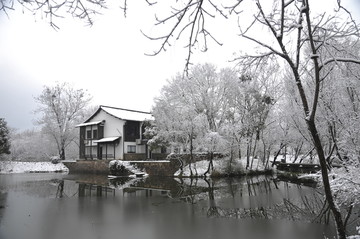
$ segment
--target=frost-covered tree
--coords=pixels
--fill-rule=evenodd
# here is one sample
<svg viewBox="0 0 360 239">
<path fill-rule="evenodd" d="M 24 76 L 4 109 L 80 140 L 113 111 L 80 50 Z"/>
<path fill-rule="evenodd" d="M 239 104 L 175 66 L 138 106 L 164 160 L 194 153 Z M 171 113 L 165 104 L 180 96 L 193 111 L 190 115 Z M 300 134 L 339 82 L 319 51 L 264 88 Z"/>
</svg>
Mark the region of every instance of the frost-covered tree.
<svg viewBox="0 0 360 239">
<path fill-rule="evenodd" d="M 212 40 L 218 43 L 211 30 L 211 19 L 217 14 L 229 19 L 236 14 L 239 25 L 239 35 L 259 47 L 241 55 L 237 59 L 240 65 L 245 66 L 249 69 L 257 68 L 263 62 L 277 62 L 290 70 L 291 74 L 290 80 L 295 84 L 296 94 L 292 96 L 298 100 L 302 110 L 301 116 L 305 123 L 320 162 L 323 184 L 327 200 L 336 222 L 339 238 L 345 239 L 346 237 L 344 221 L 336 204 L 329 184 L 328 167 L 328 162 L 321 135 L 322 131 L 318 119 L 319 100 L 323 84 L 336 64 L 343 63 L 360 64 L 360 58 L 343 48 L 336 48 L 333 42 L 338 42 L 345 37 L 351 37 L 355 41 L 359 40 L 359 29 L 349 11 L 342 7 L 341 1 L 336 1 L 337 7 L 334 12 L 320 12 L 323 10 L 318 8 L 319 14 L 311 10 L 313 1 L 308 0 L 296 1 L 292 0 L 288 1 L 283 0 L 273 1 L 271 5 L 266 1 L 258 0 L 254 1 L 237 1 L 226 4 L 216 1 L 191 1 L 187 3 L 177 2 L 177 6 L 165 17 L 157 19 L 158 24 L 170 24 L 163 35 L 150 38 L 161 42 L 158 52 L 165 50 L 165 46 L 180 37 L 187 37 L 188 63 L 194 49 L 200 45 L 207 49 L 208 41 Z M 329 55 L 323 53 L 335 49 L 337 54 Z M 252 17 L 250 21 L 245 17 Z"/>
<path fill-rule="evenodd" d="M 360 122 L 358 117 L 360 108 L 360 86 L 359 82 L 360 76 L 360 72 L 359 67 L 348 63 L 338 63 L 332 67 L 332 71 L 327 78 L 319 98 L 320 102 L 319 109 L 319 117 L 324 125 L 323 133 L 326 139 L 324 143 L 327 147 L 327 151 L 332 152 L 332 158 L 336 157 L 339 162 L 347 165 L 360 163 L 359 153 L 360 153 L 358 146 L 360 142 L 359 131 Z M 333 46 L 336 47 L 337 51 L 334 50 L 324 53 L 330 55 L 338 54 L 337 50 L 347 51 L 360 58 L 360 47 L 359 42 L 353 42 L 350 38 L 340 42 L 332 42 Z"/>
<path fill-rule="evenodd" d="M 10 154 L 10 148 L 9 129 L 7 125 L 7 123 L 4 118 L 0 118 L 0 155 L 3 154 Z"/>
<path fill-rule="evenodd" d="M 190 154 L 189 168 L 192 175 L 193 173 L 192 165 L 193 161 L 193 155 L 196 145 L 196 140 L 207 127 L 207 117 L 203 114 L 198 114 L 193 105 L 186 101 L 184 95 L 186 91 L 185 82 L 181 81 L 182 77 L 178 75 L 161 90 L 161 95 L 155 99 L 155 105 L 152 112 L 155 118 L 154 126 L 147 130 L 147 132 L 154 137 L 147 143 L 151 146 L 163 145 L 165 144 L 172 147 L 176 152 L 181 153 L 185 152 Z"/>
<path fill-rule="evenodd" d="M 83 113 L 91 98 L 85 90 L 72 88 L 70 84 L 66 83 L 58 83 L 54 86 L 44 86 L 43 92 L 37 97 L 35 99 L 40 105 L 36 112 L 42 115 L 38 120 L 37 123 L 42 126 L 42 130 L 47 134 L 53 138 L 57 146 L 58 152 L 61 160 L 65 160 L 65 149 L 78 135 L 74 126 L 82 120 Z"/>
<path fill-rule="evenodd" d="M 212 169 L 212 161 L 214 152 L 229 153 L 231 162 L 237 155 L 240 159 L 243 140 L 246 145 L 248 166 L 250 166 L 250 157 L 255 156 L 258 143 L 266 126 L 266 122 L 271 108 L 275 102 L 277 84 L 270 85 L 276 81 L 276 69 L 266 68 L 270 71 L 255 74 L 251 77 L 247 76 L 240 76 L 235 70 L 227 68 L 217 70 L 215 66 L 210 64 L 196 65 L 190 69 L 187 75 L 178 74 L 162 89 L 161 96 L 156 99 L 156 104 L 153 111 L 156 121 L 157 136 L 150 142 L 155 142 L 162 138 L 167 138 L 173 144 L 181 139 L 185 144 L 185 150 L 192 155 L 192 151 L 207 152 L 210 156 L 208 174 Z"/>
<path fill-rule="evenodd" d="M 346 238 L 345 225 L 341 214 L 334 200 L 329 181 L 327 158 L 321 138 L 321 131 L 317 119 L 317 113 L 322 84 L 324 82 L 336 63 L 343 62 L 360 64 L 360 60 L 352 55 L 351 52 L 341 51 L 341 54 L 329 55 L 322 53 L 333 47 L 332 40 L 347 36 L 358 38 L 359 34 L 358 28 L 351 20 L 346 24 L 338 24 L 339 18 L 324 13 L 316 18 L 312 18 L 312 13 L 310 10 L 310 0 L 302 1 L 277 1 L 273 6 L 269 7 L 264 4 L 260 1 L 256 1 L 256 7 L 257 11 L 255 20 L 245 29 L 241 30 L 241 36 L 258 45 L 261 49 L 253 55 L 240 56 L 239 61 L 244 65 L 248 64 L 249 67 L 263 61 L 279 59 L 292 71 L 292 79 L 296 86 L 296 95 L 293 96 L 298 98 L 302 108 L 302 116 L 306 124 L 319 160 L 321 166 L 322 178 L 326 196 L 331 210 L 334 216 L 340 238 Z M 255 36 L 255 32 L 259 27 L 264 27 L 269 33 L 272 38 L 272 42 L 267 39 Z M 309 82 L 313 84 L 306 84 Z"/>
<path fill-rule="evenodd" d="M 182 146 L 182 151 L 186 152 L 190 154 L 190 164 L 193 160 L 193 151 L 198 151 L 207 152 L 211 155 L 217 149 L 213 147 L 213 140 L 204 140 L 215 137 L 209 137 L 214 133 L 219 132 L 225 120 L 226 114 L 227 101 L 226 96 L 227 90 L 224 77 L 228 77 L 224 69 L 217 71 L 215 66 L 210 64 L 204 64 L 202 65 L 195 65 L 186 76 L 178 74 L 162 89 L 161 94 L 155 101 L 155 105 L 153 112 L 155 119 L 155 123 L 158 130 L 156 138 L 162 137 L 167 139 L 174 146 Z M 209 165 L 212 165 L 212 157 L 210 157 Z"/>
<path fill-rule="evenodd" d="M 273 106 L 279 98 L 280 87 L 279 86 L 280 81 L 276 76 L 278 73 L 278 68 L 273 66 L 264 65 L 262 71 L 250 72 L 252 74 L 241 75 L 238 77 L 228 77 L 224 79 L 227 88 L 226 99 L 227 103 L 225 109 L 226 115 L 223 127 L 226 132 L 227 137 L 231 142 L 231 149 L 235 150 L 233 153 L 230 149 L 230 154 L 237 152 L 239 158 L 241 158 L 243 145 L 245 145 L 245 149 L 247 162 L 247 169 L 250 165 L 250 157 L 257 157 L 258 151 L 259 141 L 265 142 L 263 135 L 268 123 L 268 117 Z"/>
</svg>

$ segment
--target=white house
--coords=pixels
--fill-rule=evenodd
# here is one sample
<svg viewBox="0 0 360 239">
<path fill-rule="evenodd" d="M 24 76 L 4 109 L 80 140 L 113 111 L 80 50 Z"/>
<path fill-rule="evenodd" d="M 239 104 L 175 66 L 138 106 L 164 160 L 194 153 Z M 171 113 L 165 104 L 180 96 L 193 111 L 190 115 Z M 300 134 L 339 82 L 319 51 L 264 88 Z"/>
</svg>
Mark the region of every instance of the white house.
<svg viewBox="0 0 360 239">
<path fill-rule="evenodd" d="M 165 151 L 160 149 L 156 152 L 151 152 L 146 144 L 148 140 L 143 137 L 146 122 L 154 120 L 152 115 L 150 113 L 107 106 L 100 106 L 96 112 L 87 120 L 83 123 L 76 126 L 80 128 L 79 159 L 110 159 L 133 160 L 158 159 L 162 159 L 166 156 Z"/>
</svg>

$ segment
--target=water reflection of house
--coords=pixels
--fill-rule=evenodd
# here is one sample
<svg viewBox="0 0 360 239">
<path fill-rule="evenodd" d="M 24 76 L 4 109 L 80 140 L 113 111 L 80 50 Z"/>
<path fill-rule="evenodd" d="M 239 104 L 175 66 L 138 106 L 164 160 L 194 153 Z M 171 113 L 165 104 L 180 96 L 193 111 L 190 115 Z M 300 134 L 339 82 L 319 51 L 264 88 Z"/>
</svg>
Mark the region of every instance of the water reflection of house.
<svg viewBox="0 0 360 239">
<path fill-rule="evenodd" d="M 147 122 L 152 121 L 153 117 L 150 113 L 146 112 L 125 109 L 107 106 L 100 106 L 96 112 L 88 119 L 83 123 L 76 126 L 80 128 L 80 141 L 79 145 L 80 149 L 79 159 L 111 159 L 134 160 L 142 160 L 150 158 L 155 159 L 163 159 L 166 155 L 164 150 L 158 148 L 155 152 L 150 150 L 147 144 L 148 139 L 143 136 Z"/>
</svg>

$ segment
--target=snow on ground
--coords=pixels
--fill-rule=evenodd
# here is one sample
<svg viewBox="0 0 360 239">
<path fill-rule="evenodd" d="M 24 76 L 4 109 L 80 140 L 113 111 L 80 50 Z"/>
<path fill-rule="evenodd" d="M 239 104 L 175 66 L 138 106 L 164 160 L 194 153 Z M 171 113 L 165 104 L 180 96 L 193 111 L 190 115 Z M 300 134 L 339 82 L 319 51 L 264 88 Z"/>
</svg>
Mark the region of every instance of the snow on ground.
<svg viewBox="0 0 360 239">
<path fill-rule="evenodd" d="M 358 235 L 354 235 L 346 237 L 349 239 L 360 239 L 360 226 L 357 226 L 356 229 L 358 231 Z"/>
<path fill-rule="evenodd" d="M 50 162 L 25 162 L 5 161 L 0 161 L 0 173 L 2 174 L 15 173 L 19 173 L 40 172 L 67 172 L 68 168 L 62 163 L 54 164 Z"/>
</svg>

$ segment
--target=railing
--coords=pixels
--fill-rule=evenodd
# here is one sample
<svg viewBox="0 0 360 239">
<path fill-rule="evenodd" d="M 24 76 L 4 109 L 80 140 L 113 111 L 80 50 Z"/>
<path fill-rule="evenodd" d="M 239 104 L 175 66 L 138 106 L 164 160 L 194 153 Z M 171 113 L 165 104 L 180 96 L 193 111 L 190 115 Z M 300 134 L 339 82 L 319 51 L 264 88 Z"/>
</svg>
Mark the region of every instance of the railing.
<svg viewBox="0 0 360 239">
<path fill-rule="evenodd" d="M 102 154 L 102 158 L 105 159 L 114 158 L 114 155 L 112 154 Z"/>
<path fill-rule="evenodd" d="M 93 155 L 87 154 L 86 153 L 85 158 L 86 160 L 93 159 L 99 159 L 97 155 L 98 154 L 91 154 Z M 105 159 L 114 159 L 114 155 L 112 154 L 102 154 L 102 157 L 100 158 Z"/>
</svg>

